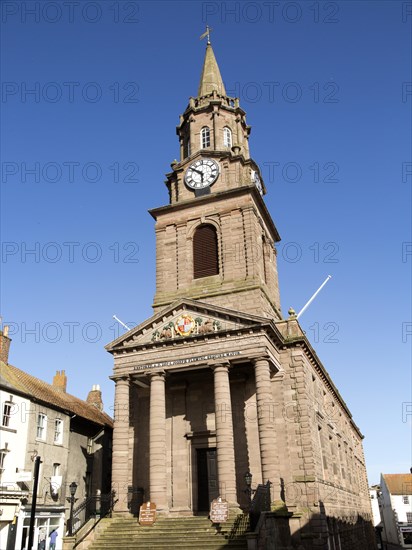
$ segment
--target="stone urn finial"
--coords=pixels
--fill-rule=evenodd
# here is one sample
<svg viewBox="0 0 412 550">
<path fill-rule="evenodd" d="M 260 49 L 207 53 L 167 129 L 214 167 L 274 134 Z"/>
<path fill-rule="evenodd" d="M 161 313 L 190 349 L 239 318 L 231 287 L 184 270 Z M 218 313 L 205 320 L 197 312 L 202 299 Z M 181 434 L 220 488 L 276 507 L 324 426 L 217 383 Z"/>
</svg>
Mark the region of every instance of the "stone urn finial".
<svg viewBox="0 0 412 550">
<path fill-rule="evenodd" d="M 288 311 L 289 317 L 291 319 L 295 319 L 297 316 L 295 311 L 291 306 Z"/>
</svg>

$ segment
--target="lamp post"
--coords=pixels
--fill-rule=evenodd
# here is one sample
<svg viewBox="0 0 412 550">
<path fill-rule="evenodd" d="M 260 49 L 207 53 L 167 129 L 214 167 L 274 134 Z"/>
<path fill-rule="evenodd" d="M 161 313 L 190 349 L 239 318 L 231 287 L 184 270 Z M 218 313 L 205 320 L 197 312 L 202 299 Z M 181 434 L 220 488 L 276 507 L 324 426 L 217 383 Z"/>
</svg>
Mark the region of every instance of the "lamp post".
<svg viewBox="0 0 412 550">
<path fill-rule="evenodd" d="M 77 489 L 77 485 L 74 481 L 69 485 L 70 493 L 70 497 L 67 498 L 68 502 L 70 502 L 70 510 L 69 525 L 68 534 L 69 536 L 73 536 L 73 510 L 74 504 L 77 499 L 75 499 L 75 494 Z"/>
<path fill-rule="evenodd" d="M 34 533 L 35 518 L 37 498 L 38 484 L 40 464 L 42 463 L 41 458 L 36 451 L 34 451 L 31 458 L 34 463 L 33 489 L 32 499 L 30 520 L 29 529 L 29 533 L 28 550 L 32 550 L 33 547 Z"/>
<path fill-rule="evenodd" d="M 249 469 L 245 474 L 244 477 L 246 487 L 245 491 L 248 497 L 248 508 L 250 512 L 252 497 L 252 493 L 253 491 L 251 487 L 252 483 L 252 475 Z"/>
</svg>

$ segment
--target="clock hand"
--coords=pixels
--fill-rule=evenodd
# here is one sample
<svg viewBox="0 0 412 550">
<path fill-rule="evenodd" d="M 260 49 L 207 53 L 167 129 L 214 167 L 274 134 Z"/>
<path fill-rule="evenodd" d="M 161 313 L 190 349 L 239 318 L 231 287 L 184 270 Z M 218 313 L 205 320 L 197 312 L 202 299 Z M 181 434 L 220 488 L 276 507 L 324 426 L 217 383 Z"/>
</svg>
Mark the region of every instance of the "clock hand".
<svg viewBox="0 0 412 550">
<path fill-rule="evenodd" d="M 193 171 L 199 174 L 203 177 L 203 172 L 200 171 L 194 168 L 192 168 L 192 172 Z"/>
</svg>

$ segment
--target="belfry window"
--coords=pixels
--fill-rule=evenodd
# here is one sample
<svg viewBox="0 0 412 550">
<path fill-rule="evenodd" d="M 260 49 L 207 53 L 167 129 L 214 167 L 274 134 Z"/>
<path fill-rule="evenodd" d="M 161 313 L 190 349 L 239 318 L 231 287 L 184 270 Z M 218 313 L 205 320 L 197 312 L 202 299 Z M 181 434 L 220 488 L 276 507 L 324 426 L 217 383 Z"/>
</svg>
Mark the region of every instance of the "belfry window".
<svg viewBox="0 0 412 550">
<path fill-rule="evenodd" d="M 224 147 L 228 147 L 228 148 L 232 147 L 232 133 L 230 129 L 231 128 L 225 127 L 223 130 L 223 135 Z"/>
<path fill-rule="evenodd" d="M 203 127 L 201 131 L 201 148 L 206 148 L 210 147 L 210 129 L 207 127 Z"/>
<path fill-rule="evenodd" d="M 212 225 L 203 224 L 196 229 L 193 240 L 193 255 L 194 279 L 215 275 L 219 274 L 218 249 L 218 242 L 216 230 Z"/>
</svg>

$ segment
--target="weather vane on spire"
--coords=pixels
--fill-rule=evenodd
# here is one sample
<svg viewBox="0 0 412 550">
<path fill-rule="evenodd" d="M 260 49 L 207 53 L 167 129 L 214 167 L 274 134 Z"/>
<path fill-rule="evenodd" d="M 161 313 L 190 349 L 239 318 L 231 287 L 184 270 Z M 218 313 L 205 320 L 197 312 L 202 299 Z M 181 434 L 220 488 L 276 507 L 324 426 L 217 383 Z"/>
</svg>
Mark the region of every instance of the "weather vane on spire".
<svg viewBox="0 0 412 550">
<path fill-rule="evenodd" d="M 210 45 L 210 33 L 212 30 L 207 24 L 206 27 L 206 31 L 200 36 L 200 40 L 201 40 L 207 36 L 207 44 Z"/>
</svg>

